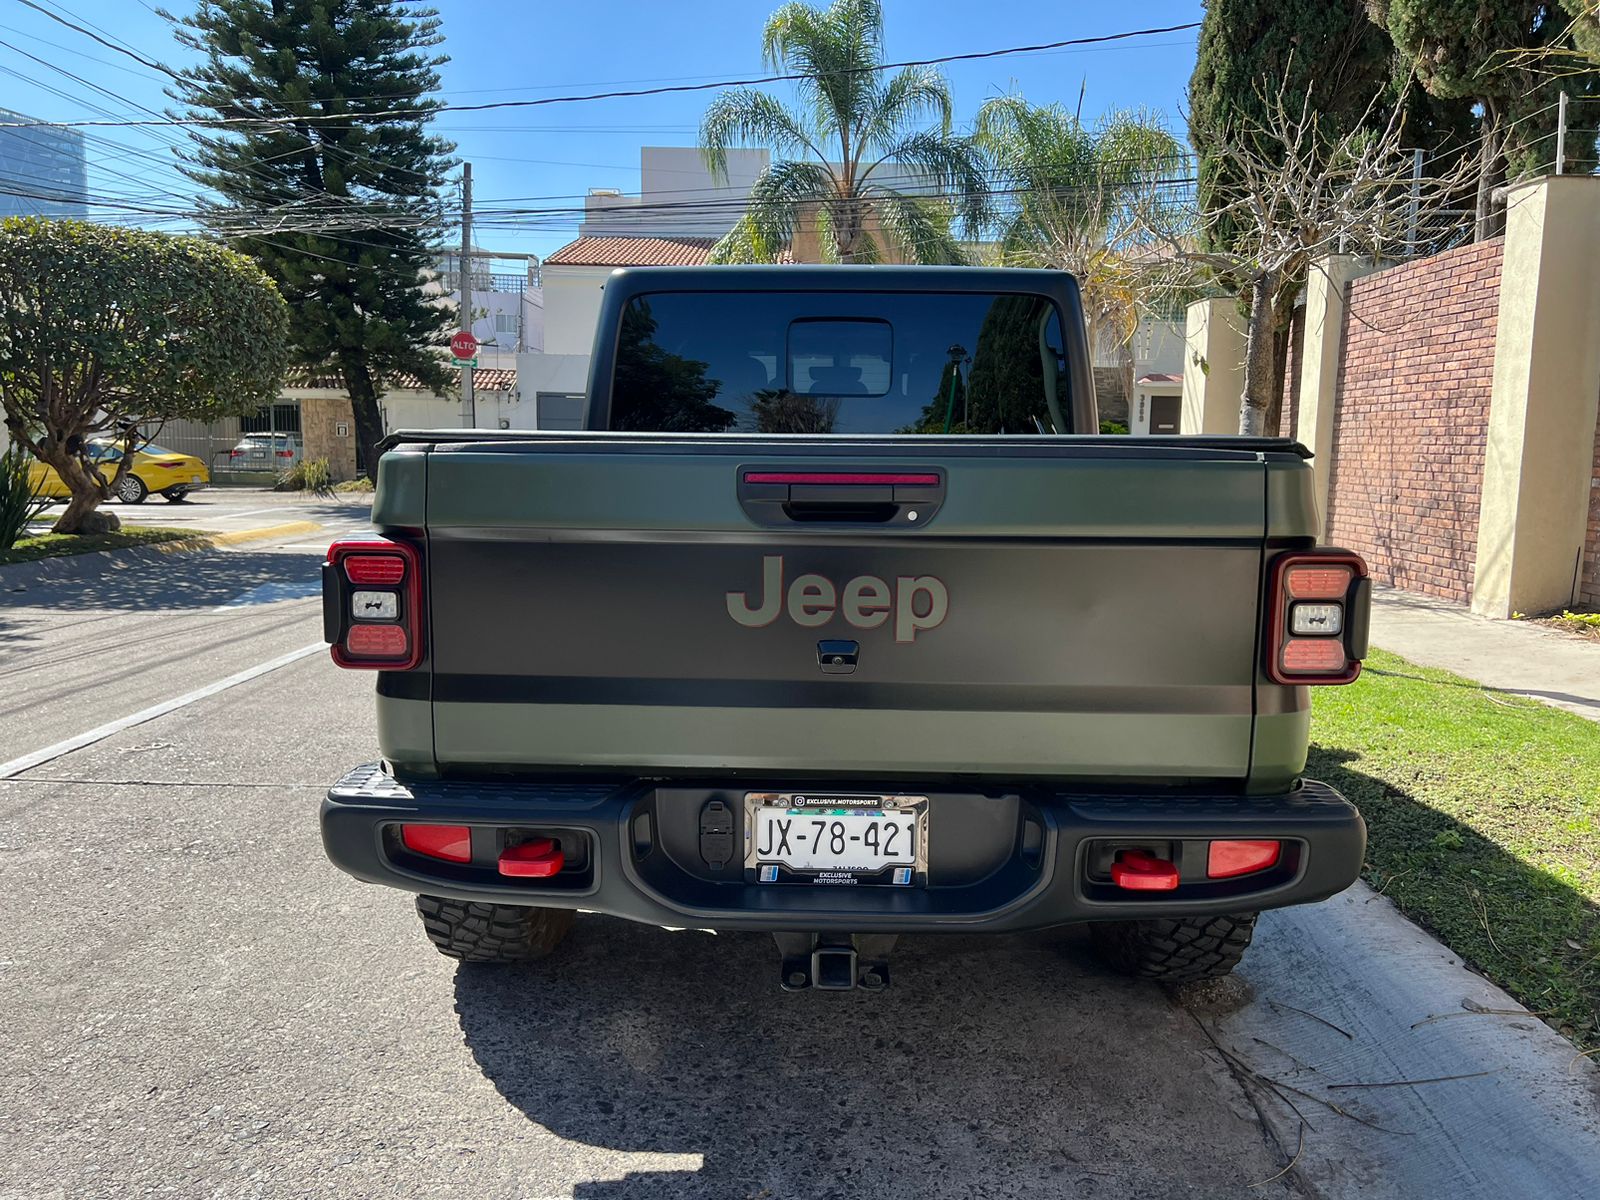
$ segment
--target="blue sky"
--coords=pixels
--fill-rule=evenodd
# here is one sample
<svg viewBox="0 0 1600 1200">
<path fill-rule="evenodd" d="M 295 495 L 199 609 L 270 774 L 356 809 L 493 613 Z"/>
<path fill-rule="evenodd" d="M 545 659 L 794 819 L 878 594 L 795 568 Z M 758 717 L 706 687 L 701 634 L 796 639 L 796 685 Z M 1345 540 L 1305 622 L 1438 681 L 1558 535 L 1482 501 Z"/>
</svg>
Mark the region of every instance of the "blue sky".
<svg viewBox="0 0 1600 1200">
<path fill-rule="evenodd" d="M 761 25 L 774 4 L 768 0 L 585 0 L 551 3 L 444 0 L 439 4 L 450 62 L 441 71 L 446 102 L 473 103 L 764 74 L 758 54 Z M 577 205 L 591 186 L 637 190 L 640 145 L 693 145 L 700 115 L 713 92 L 440 116 L 436 125 L 474 165 L 475 196 L 481 205 L 512 197 L 566 197 L 538 203 L 550 207 Z M 1194 60 L 1195 32 L 1187 31 L 1092 48 L 1024 55 L 946 66 L 961 122 L 988 96 L 1015 89 L 1036 102 L 1078 103 L 1081 86 L 1085 118 L 1119 106 L 1161 109 L 1180 130 L 1182 97 Z M 137 104 L 160 110 L 165 103 L 158 74 L 12 0 L 0 4 L 0 65 L 0 106 L 49 120 L 85 120 L 105 116 L 138 117 Z M 1137 4 L 1041 3 L 1037 0 L 885 0 L 887 54 L 891 60 L 913 59 L 1199 21 L 1201 0 L 1145 0 Z M 177 131 L 104 130 L 88 148 L 91 194 L 146 197 L 152 205 L 176 205 L 187 186 L 170 167 Z M 65 17 L 158 61 L 181 66 L 184 58 L 151 0 L 39 0 Z M 575 217 L 546 217 L 538 225 L 477 239 L 486 248 L 547 254 L 574 236 Z M 25 57 L 23 50 L 82 78 L 82 84 Z M 183 0 L 165 0 L 174 11 L 186 11 Z"/>
</svg>

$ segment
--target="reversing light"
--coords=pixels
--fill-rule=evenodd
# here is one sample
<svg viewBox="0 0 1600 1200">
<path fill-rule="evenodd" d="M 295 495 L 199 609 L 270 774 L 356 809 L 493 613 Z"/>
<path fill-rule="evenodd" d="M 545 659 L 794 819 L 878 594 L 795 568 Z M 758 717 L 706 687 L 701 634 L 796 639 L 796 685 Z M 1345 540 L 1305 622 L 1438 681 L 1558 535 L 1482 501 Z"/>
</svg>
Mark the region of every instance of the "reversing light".
<svg viewBox="0 0 1600 1200">
<path fill-rule="evenodd" d="M 1335 603 L 1308 603 L 1302 602 L 1291 605 L 1289 626 L 1291 634 L 1307 636 L 1323 635 L 1332 636 L 1343 632 L 1343 606 Z"/>
<path fill-rule="evenodd" d="M 471 861 L 470 827 L 457 825 L 405 824 L 401 826 L 401 838 L 404 845 L 412 851 L 433 858 L 456 863 L 467 863 Z"/>
<path fill-rule="evenodd" d="M 1219 840 L 1210 842 L 1208 850 L 1207 875 L 1213 879 L 1228 878 L 1257 872 L 1276 865 L 1281 855 L 1281 842 L 1274 840 Z"/>
</svg>

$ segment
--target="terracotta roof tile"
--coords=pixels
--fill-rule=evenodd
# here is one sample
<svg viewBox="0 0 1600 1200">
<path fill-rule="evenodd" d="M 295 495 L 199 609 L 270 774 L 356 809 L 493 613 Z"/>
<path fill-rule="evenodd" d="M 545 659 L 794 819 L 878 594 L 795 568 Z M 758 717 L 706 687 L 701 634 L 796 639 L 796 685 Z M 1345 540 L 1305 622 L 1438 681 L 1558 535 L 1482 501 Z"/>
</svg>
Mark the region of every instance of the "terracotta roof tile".
<svg viewBox="0 0 1600 1200">
<path fill-rule="evenodd" d="M 615 267 L 640 266 L 688 266 L 705 264 L 716 239 L 704 238 L 671 238 L 628 236 L 592 236 L 579 238 L 548 256 L 544 261 L 545 266 L 573 265 Z"/>
</svg>

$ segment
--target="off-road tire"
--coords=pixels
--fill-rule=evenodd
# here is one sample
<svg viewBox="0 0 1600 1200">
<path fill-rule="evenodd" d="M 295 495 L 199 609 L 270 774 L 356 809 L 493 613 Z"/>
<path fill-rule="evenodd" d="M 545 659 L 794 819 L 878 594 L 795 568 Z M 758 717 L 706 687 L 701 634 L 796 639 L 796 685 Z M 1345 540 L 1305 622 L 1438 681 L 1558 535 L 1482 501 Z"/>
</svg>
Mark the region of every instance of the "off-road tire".
<svg viewBox="0 0 1600 1200">
<path fill-rule="evenodd" d="M 569 930 L 575 915 L 572 910 L 510 905 L 496 905 L 461 901 L 418 894 L 415 905 L 428 937 L 442 954 L 466 962 L 489 963 L 522 963 L 544 958 L 554 950 Z"/>
<path fill-rule="evenodd" d="M 1122 974 L 1169 984 L 1225 977 L 1237 966 L 1252 939 L 1257 913 L 1166 918 L 1138 921 L 1095 922 L 1090 926 L 1093 945 L 1100 958 Z"/>
</svg>

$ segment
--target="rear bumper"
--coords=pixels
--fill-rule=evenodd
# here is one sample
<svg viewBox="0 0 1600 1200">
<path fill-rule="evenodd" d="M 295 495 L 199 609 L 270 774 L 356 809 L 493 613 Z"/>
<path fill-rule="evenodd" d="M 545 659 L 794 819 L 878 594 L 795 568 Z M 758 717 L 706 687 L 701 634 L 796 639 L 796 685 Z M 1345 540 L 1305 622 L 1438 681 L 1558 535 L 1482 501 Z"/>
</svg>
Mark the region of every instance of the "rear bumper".
<svg viewBox="0 0 1600 1200">
<path fill-rule="evenodd" d="M 738 814 L 746 787 L 482 780 L 400 782 L 371 765 L 355 769 L 331 789 L 320 813 L 324 846 L 331 861 L 354 877 L 400 889 L 473 901 L 575 908 L 666 927 L 899 933 L 933 929 L 1011 931 L 1086 921 L 1259 910 L 1321 900 L 1351 885 L 1364 861 L 1365 826 L 1356 808 L 1330 787 L 1310 780 L 1282 796 L 1077 794 L 1033 788 L 983 793 L 929 791 L 928 887 L 911 888 L 757 883 L 740 859 L 715 868 L 699 852 L 699 819 L 704 803 L 719 798 Z M 1182 869 L 1183 881 L 1175 892 L 1128 892 L 1111 886 L 1102 869 L 1107 846 L 1132 843 L 1164 850 Z M 1212 839 L 1274 839 L 1284 842 L 1283 860 L 1272 869 L 1239 879 L 1205 878 L 1205 842 Z M 495 863 L 508 835 L 554 837 L 566 852 L 567 868 L 549 880 L 500 876 Z M 402 822 L 470 826 L 473 862 L 448 863 L 411 853 L 399 840 Z M 736 823 L 733 843 L 743 846 L 743 830 Z"/>
</svg>

